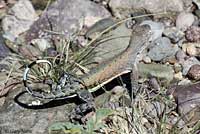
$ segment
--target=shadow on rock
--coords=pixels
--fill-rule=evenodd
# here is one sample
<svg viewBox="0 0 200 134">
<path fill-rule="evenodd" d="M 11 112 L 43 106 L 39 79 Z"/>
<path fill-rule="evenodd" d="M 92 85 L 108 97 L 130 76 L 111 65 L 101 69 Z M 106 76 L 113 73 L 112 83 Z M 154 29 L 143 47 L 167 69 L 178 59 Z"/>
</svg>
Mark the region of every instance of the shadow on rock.
<svg viewBox="0 0 200 134">
<path fill-rule="evenodd" d="M 15 96 L 14 101 L 18 104 L 24 108 L 31 109 L 36 109 L 34 110 L 39 109 L 43 109 L 55 107 L 71 103 L 75 102 L 77 99 L 77 97 L 66 99 L 53 100 L 49 100 L 41 104 L 36 105 L 30 104 L 31 103 L 21 101 L 20 98 L 21 97 L 25 94 L 29 92 L 26 91 L 22 91 L 24 92 L 21 92 L 17 95 Z"/>
</svg>

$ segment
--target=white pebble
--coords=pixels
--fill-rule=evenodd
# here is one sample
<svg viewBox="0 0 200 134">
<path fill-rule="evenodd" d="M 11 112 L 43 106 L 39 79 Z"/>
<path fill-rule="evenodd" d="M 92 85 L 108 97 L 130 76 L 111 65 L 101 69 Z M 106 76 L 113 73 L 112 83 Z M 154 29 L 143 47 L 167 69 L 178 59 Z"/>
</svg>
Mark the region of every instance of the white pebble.
<svg viewBox="0 0 200 134">
<path fill-rule="evenodd" d="M 192 25 L 195 20 L 195 18 L 193 14 L 191 13 L 181 12 L 183 13 L 181 13 L 177 16 L 176 23 L 176 27 L 183 31 L 184 31 L 189 27 Z"/>
</svg>

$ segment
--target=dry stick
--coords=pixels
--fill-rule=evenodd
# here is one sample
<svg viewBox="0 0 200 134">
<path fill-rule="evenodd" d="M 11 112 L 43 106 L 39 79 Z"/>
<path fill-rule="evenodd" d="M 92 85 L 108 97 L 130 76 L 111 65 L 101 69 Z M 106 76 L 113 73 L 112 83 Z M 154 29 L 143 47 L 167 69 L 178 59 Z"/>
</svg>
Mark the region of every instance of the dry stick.
<svg viewBox="0 0 200 134">
<path fill-rule="evenodd" d="M 3 87 L 1 91 L 0 89 L 0 97 L 1 97 L 8 93 L 9 90 L 12 89 L 17 86 L 17 85 L 23 83 L 20 81 L 18 82 L 14 82 L 8 85 L 4 85 L 4 89 Z"/>
<path fill-rule="evenodd" d="M 1 91 L 0 96 L 2 96 L 8 92 L 9 89 L 10 91 L 10 88 L 8 87 L 14 88 L 16 85 L 22 83 L 20 82 L 13 82 L 8 85 L 7 84 L 12 73 L 14 69 L 15 62 L 14 62 L 11 69 L 10 70 L 6 79 L 3 86 L 2 90 L 1 89 L 0 93 Z M 7 91 L 2 91 L 4 90 L 6 90 L 7 88 Z"/>
<path fill-rule="evenodd" d="M 65 59 L 66 57 L 65 62 L 66 64 L 68 61 L 69 55 L 69 51 L 70 41 L 68 40 L 66 48 L 66 52 L 65 55 L 66 53 Z"/>
<path fill-rule="evenodd" d="M 5 81 L 5 86 L 4 84 L 3 90 L 5 88 L 6 84 L 8 81 L 14 69 L 14 65 L 16 65 L 14 63 L 16 62 L 14 62 L 11 69 L 10 70 L 8 76 Z"/>
</svg>

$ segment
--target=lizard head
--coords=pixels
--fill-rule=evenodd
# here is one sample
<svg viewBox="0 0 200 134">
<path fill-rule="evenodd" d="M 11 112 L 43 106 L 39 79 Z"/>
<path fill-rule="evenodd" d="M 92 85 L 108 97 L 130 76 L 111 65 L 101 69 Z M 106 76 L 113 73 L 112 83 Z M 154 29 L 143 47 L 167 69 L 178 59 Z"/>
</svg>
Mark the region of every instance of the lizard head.
<svg viewBox="0 0 200 134">
<path fill-rule="evenodd" d="M 134 41 L 135 43 L 135 41 L 143 43 L 147 42 L 151 42 L 153 38 L 152 37 L 153 34 L 151 28 L 149 26 L 145 25 L 137 25 L 133 30 L 132 37 L 132 41 Z"/>
<path fill-rule="evenodd" d="M 164 30 L 164 25 L 163 24 L 159 22 L 155 22 L 151 20 L 147 20 L 143 21 L 140 25 L 141 26 L 148 26 L 149 27 L 151 32 L 151 36 L 150 40 L 153 41 L 162 36 L 162 34 Z"/>
</svg>

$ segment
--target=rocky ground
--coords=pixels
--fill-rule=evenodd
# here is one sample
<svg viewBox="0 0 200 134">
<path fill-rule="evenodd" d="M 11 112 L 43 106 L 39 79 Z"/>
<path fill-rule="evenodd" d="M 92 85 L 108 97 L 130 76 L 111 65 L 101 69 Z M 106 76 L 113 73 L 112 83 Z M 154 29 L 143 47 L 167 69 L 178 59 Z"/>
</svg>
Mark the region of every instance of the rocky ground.
<svg viewBox="0 0 200 134">
<path fill-rule="evenodd" d="M 199 0 L 97 0 L 54 0 L 50 1 L 46 0 L 42 1 L 36 0 L 2 0 L 0 3 L 0 21 L 1 19 L 0 35 L 0 133 L 5 134 L 33 134 L 56 133 L 122 133 L 126 134 L 131 133 L 194 133 L 196 134 L 200 132 L 200 82 L 200 4 Z M 49 59 L 57 65 L 54 73 L 55 77 L 59 77 L 59 71 L 63 67 L 70 69 L 78 75 L 82 74 L 80 68 L 86 72 L 92 68 L 113 57 L 126 49 L 129 43 L 131 32 L 134 24 L 138 22 L 149 25 L 155 32 L 155 37 L 149 48 L 142 53 L 139 58 L 140 62 L 138 65 L 139 78 L 136 85 L 140 87 L 135 97 L 132 101 L 128 93 L 130 82 L 125 78 L 119 79 L 117 84 L 113 84 L 107 87 L 109 91 L 103 94 L 96 94 L 95 102 L 97 106 L 96 112 L 93 112 L 83 117 L 83 120 L 89 120 L 83 124 L 70 123 L 69 119 L 70 113 L 75 105 L 73 100 L 52 101 L 44 105 L 38 106 L 32 106 L 44 101 L 33 97 L 26 93 L 22 94 L 25 89 L 22 82 L 23 72 L 26 65 L 37 59 Z M 81 59 L 88 51 L 95 47 L 85 59 Z M 128 20 L 111 28 L 114 24 L 126 19 Z M 77 62 L 76 67 L 70 68 L 70 63 Z M 38 74 L 33 74 L 31 76 L 33 80 Z M 68 59 L 68 63 L 62 61 L 62 59 Z M 136 19 L 134 16 L 141 16 L 145 16 Z"/>
</svg>

